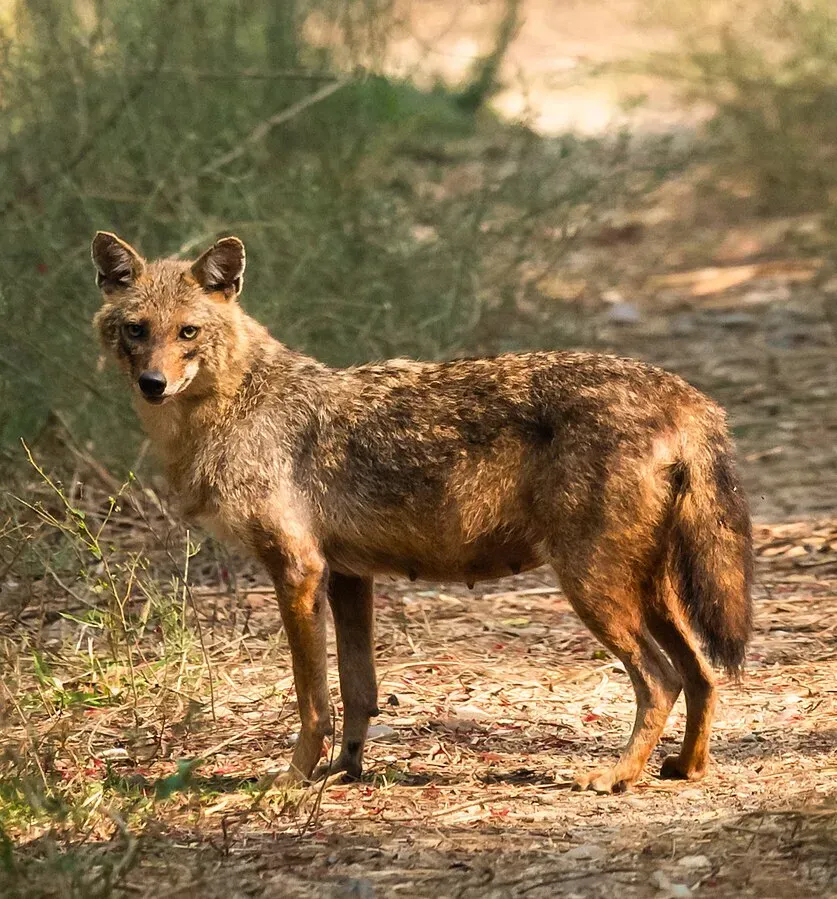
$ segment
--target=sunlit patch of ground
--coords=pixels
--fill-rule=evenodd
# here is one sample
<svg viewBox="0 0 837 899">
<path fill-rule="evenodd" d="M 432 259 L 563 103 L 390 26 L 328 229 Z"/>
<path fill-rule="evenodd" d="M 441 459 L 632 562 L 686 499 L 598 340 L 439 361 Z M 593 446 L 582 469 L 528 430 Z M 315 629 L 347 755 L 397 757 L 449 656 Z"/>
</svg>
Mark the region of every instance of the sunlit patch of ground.
<svg viewBox="0 0 837 899">
<path fill-rule="evenodd" d="M 521 24 L 516 39 L 506 55 L 501 72 L 502 87 L 491 104 L 505 118 L 524 121 L 543 135 L 558 135 L 570 132 L 586 135 L 605 135 L 623 127 L 653 133 L 692 127 L 710 112 L 706 108 L 685 109 L 674 87 L 660 78 L 625 69 L 646 53 L 673 48 L 674 34 L 648 15 L 649 5 L 637 0 L 600 0 L 594 4 L 578 0 L 523 0 L 520 9 Z M 396 6 L 400 24 L 386 54 L 387 71 L 425 80 L 429 84 L 438 77 L 453 85 L 462 83 L 473 70 L 474 62 L 491 49 L 504 8 L 503 2 L 452 5 L 441 0 L 408 0 Z"/>
</svg>

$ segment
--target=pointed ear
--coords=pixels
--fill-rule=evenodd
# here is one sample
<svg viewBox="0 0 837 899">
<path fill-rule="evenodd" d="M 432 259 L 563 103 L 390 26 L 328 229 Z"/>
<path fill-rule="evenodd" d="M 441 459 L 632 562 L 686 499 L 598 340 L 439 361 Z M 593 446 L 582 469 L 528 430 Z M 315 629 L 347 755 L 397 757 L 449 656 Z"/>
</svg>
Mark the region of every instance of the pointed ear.
<svg viewBox="0 0 837 899">
<path fill-rule="evenodd" d="M 245 265 L 245 250 L 243 242 L 235 237 L 226 237 L 219 240 L 197 260 L 192 264 L 191 273 L 201 287 L 208 292 L 223 293 L 227 300 L 238 296 L 242 290 Z"/>
<path fill-rule="evenodd" d="M 111 232 L 98 231 L 92 243 L 92 258 L 97 270 L 96 284 L 106 293 L 119 289 L 127 288 L 141 275 L 145 268 L 145 262 L 134 248 Z"/>
</svg>

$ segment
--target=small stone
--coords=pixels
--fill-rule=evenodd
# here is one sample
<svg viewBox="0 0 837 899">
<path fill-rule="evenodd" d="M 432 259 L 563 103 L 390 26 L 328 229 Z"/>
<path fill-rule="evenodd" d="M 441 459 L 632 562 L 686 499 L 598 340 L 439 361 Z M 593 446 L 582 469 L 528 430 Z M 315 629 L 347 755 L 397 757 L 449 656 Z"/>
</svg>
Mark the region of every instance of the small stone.
<svg viewBox="0 0 837 899">
<path fill-rule="evenodd" d="M 608 311 L 607 316 L 610 321 L 619 324 L 635 324 L 639 322 L 641 318 L 640 312 L 634 304 L 627 302 L 619 302 L 610 305 Z"/>
<path fill-rule="evenodd" d="M 376 724 L 369 727 L 367 738 L 368 740 L 385 741 L 396 741 L 398 737 L 397 731 L 393 728 L 384 724 Z"/>
<path fill-rule="evenodd" d="M 103 750 L 99 755 L 100 758 L 104 760 L 109 760 L 128 759 L 130 758 L 129 754 L 125 748 L 117 747 Z"/>
<path fill-rule="evenodd" d="M 657 888 L 663 895 L 667 899 L 688 899 L 693 894 L 689 887 L 684 884 L 678 883 L 673 883 L 663 871 L 659 870 L 653 873 L 650 878 L 651 884 Z"/>
<path fill-rule="evenodd" d="M 689 869 L 698 869 L 711 867 L 711 861 L 704 855 L 688 855 L 680 858 L 677 862 L 678 866 Z"/>
<path fill-rule="evenodd" d="M 466 718 L 452 717 L 444 719 L 431 719 L 430 723 L 432 726 L 440 728 L 450 733 L 458 734 L 469 733 L 473 731 L 481 731 L 485 730 L 472 718 Z"/>
<path fill-rule="evenodd" d="M 566 854 L 568 858 L 579 860 L 587 860 L 596 861 L 605 857 L 607 852 L 601 847 L 594 844 L 582 844 L 568 850 Z"/>
</svg>

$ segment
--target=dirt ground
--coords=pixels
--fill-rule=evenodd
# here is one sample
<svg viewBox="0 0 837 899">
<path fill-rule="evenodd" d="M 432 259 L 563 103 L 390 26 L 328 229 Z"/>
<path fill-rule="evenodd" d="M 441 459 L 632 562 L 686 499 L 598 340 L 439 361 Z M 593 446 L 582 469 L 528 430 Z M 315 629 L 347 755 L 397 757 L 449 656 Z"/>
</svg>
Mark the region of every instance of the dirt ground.
<svg viewBox="0 0 837 899">
<path fill-rule="evenodd" d="M 774 897 L 837 895 L 837 664 L 833 597 L 837 581 L 837 520 L 760 527 L 755 634 L 743 683 L 723 681 L 713 747 L 714 768 L 699 785 L 659 781 L 654 775 L 663 755 L 674 750 L 683 731 L 684 709 L 680 700 L 646 776 L 629 794 L 603 797 L 569 790 L 573 773 L 615 757 L 631 728 L 634 698 L 627 677 L 581 626 L 545 571 L 513 578 L 489 589 L 384 583 L 379 589 L 378 650 L 382 713 L 374 726 L 363 783 L 312 788 L 297 808 L 275 790 L 258 797 L 257 779 L 280 766 L 296 723 L 285 644 L 275 642 L 279 624 L 267 586 L 245 586 L 238 616 L 244 641 L 219 637 L 233 631 L 230 606 L 214 607 L 212 590 L 200 599 L 216 641 L 215 724 L 206 715 L 187 732 L 168 737 L 165 756 L 207 758 L 187 795 L 158 815 L 133 847 L 125 847 L 116 831 L 112 843 L 87 848 L 91 855 L 137 853 L 118 895 L 205 897 L 351 897 L 745 896 Z M 124 742 L 125 726 L 103 710 L 87 744 L 91 758 L 102 759 Z M 130 744 L 121 772 L 140 781 L 172 773 L 173 763 L 162 758 L 144 765 L 136 760 L 143 750 Z"/>
<path fill-rule="evenodd" d="M 804 896 L 837 894 L 837 669 L 833 596 L 837 577 L 837 554 L 830 551 L 808 560 L 818 536 L 837 541 L 837 525 L 761 529 L 756 634 L 744 683 L 724 683 L 713 748 L 714 768 L 703 784 L 687 785 L 657 781 L 651 772 L 628 796 L 599 797 L 568 790 L 573 772 L 614 757 L 627 735 L 633 712 L 632 690 L 621 667 L 606 659 L 545 575 L 512 580 L 489 592 L 470 594 L 464 589 L 408 591 L 403 585 L 384 586 L 380 599 L 379 652 L 383 708 L 369 752 L 370 780 L 360 785 L 327 787 L 311 832 L 300 838 L 302 820 L 282 821 L 257 816 L 235 824 L 236 793 L 222 794 L 193 827 L 176 829 L 181 848 L 155 858 L 152 839 L 140 868 L 128 878 L 150 896 L 147 879 L 153 872 L 174 896 L 615 896 L 688 895 L 680 885 L 718 896 Z M 241 735 L 212 759 L 227 779 L 248 774 L 241 756 L 266 768 L 278 753 L 273 734 L 292 725 L 289 717 L 271 728 L 272 702 L 253 700 L 278 673 L 255 663 L 227 672 L 235 685 L 227 720 L 205 737 L 214 741 L 237 732 Z M 684 724 L 681 700 L 654 761 L 675 748 Z"/>
</svg>

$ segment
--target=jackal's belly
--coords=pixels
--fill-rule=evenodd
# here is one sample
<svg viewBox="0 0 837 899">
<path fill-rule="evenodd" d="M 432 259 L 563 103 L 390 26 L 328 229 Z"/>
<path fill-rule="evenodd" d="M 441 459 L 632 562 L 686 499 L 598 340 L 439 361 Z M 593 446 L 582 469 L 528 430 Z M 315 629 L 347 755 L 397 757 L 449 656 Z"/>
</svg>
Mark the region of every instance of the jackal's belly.
<svg viewBox="0 0 837 899">
<path fill-rule="evenodd" d="M 471 584 L 477 581 L 496 579 L 540 566 L 547 561 L 547 555 L 542 546 L 524 539 L 501 535 L 488 535 L 470 542 L 452 546 L 441 540 L 437 545 L 376 545 L 371 543 L 337 540 L 326 543 L 325 554 L 331 568 L 342 573 L 366 576 L 383 573 L 400 575 L 413 579 L 460 581 Z"/>
</svg>

